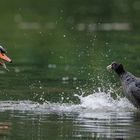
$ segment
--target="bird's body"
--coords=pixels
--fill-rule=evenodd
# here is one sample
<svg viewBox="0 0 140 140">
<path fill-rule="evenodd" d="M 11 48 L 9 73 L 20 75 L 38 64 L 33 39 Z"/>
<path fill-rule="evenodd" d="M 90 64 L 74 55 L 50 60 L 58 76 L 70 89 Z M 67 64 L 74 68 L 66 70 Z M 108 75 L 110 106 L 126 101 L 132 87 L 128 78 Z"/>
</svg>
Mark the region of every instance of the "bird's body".
<svg viewBox="0 0 140 140">
<path fill-rule="evenodd" d="M 131 102 L 135 105 L 133 106 L 140 107 L 140 87 L 137 87 L 138 80 L 140 83 L 140 79 L 136 78 L 135 76 L 128 72 L 126 72 L 126 73 L 120 76 L 120 78 L 124 92 L 125 95 L 129 100 Z"/>
<path fill-rule="evenodd" d="M 115 71 L 118 75 L 121 81 L 122 86 L 123 88 L 124 94 L 126 97 L 135 107 L 140 108 L 140 78 L 136 77 L 132 74 L 124 70 L 123 66 L 121 65 L 123 64 L 119 64 L 115 62 L 112 63 L 112 64 L 107 67 L 110 68 Z"/>
</svg>

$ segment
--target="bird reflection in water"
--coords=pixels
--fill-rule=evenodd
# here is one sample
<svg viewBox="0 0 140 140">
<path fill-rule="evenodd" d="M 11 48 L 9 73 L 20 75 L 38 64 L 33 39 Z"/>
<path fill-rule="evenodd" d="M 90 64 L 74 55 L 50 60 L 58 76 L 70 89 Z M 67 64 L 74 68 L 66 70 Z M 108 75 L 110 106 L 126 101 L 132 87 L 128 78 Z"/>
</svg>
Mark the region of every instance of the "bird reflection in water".
<svg viewBox="0 0 140 140">
<path fill-rule="evenodd" d="M 11 123 L 9 122 L 0 122 L 0 140 L 9 140 L 10 133 Z"/>
</svg>

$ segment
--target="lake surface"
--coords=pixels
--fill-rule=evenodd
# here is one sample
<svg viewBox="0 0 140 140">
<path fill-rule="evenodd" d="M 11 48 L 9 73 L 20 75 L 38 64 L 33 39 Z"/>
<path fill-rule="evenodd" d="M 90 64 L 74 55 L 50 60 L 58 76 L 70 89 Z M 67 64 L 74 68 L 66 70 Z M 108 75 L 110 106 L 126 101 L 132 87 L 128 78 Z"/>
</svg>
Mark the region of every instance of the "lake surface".
<svg viewBox="0 0 140 140">
<path fill-rule="evenodd" d="M 13 60 L 13 64 L 6 64 L 10 72 L 4 71 L 1 67 L 0 72 L 0 139 L 5 140 L 83 140 L 105 140 L 109 139 L 114 140 L 140 140 L 140 111 L 135 108 L 124 96 L 120 87 L 119 79 L 115 73 L 109 73 L 106 68 L 113 60 L 124 64 L 125 68 L 137 76 L 140 76 L 140 22 L 139 20 L 140 2 L 136 0 L 105 0 L 89 0 L 85 1 L 65 0 L 47 0 L 49 1 L 42 0 L 38 1 L 30 0 L 19 1 L 15 0 L 6 0 L 0 3 L 0 45 L 4 46 L 7 50 L 7 55 Z"/>
</svg>

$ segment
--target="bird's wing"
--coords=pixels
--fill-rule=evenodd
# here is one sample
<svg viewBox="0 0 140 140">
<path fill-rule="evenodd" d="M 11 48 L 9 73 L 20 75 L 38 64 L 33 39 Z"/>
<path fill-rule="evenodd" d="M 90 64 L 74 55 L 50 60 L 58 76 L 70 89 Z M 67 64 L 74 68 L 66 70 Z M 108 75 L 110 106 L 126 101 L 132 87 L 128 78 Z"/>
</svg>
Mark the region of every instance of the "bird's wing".
<svg viewBox="0 0 140 140">
<path fill-rule="evenodd" d="M 140 90 L 140 79 L 138 79 L 135 84 L 137 88 L 139 88 Z"/>
<path fill-rule="evenodd" d="M 140 101 L 140 79 L 138 79 L 135 83 L 133 87 L 131 87 L 131 92 L 132 94 L 139 103 Z"/>
</svg>

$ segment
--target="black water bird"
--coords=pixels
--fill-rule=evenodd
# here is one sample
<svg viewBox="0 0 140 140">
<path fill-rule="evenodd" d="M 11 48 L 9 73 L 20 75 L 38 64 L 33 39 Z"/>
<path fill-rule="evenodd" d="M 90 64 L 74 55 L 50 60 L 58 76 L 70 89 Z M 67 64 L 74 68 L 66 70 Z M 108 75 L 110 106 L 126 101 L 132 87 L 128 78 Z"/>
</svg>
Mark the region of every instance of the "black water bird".
<svg viewBox="0 0 140 140">
<path fill-rule="evenodd" d="M 136 77 L 132 74 L 124 69 L 123 65 L 115 62 L 112 62 L 108 67 L 107 65 L 107 69 L 110 70 L 114 70 L 117 74 L 119 77 L 121 81 L 124 93 L 126 97 L 135 107 L 140 108 L 140 78 Z"/>
<path fill-rule="evenodd" d="M 11 62 L 13 61 L 6 55 L 6 51 L 1 45 L 0 47 L 0 61 L 1 59 L 0 63 L 0 67 L 1 65 L 4 69 L 8 70 L 6 66 L 4 61 Z"/>
</svg>

